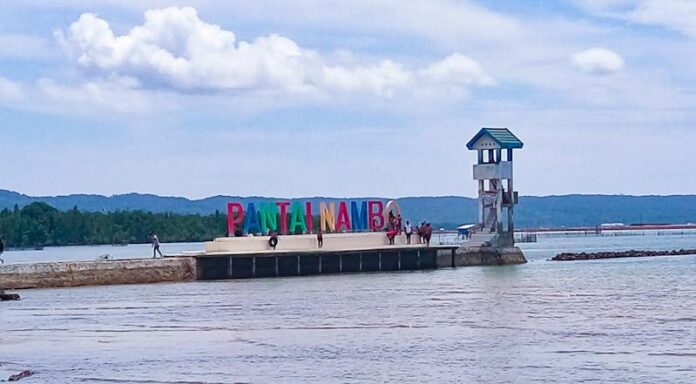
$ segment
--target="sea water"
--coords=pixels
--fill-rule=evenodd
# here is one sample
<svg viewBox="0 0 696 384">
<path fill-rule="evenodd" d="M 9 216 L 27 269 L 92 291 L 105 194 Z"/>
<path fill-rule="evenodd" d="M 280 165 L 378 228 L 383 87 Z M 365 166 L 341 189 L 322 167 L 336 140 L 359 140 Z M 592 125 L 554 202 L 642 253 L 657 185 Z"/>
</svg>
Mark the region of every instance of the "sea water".
<svg viewBox="0 0 696 384">
<path fill-rule="evenodd" d="M 641 258 L 570 262 L 546 261 L 560 251 L 696 248 L 696 236 L 640 236 L 616 237 L 540 238 L 539 243 L 521 244 L 530 262 L 524 265 L 499 267 L 474 267 L 428 271 L 355 274 L 229 281 L 24 290 L 21 301 L 0 304 L 0 379 L 27 368 L 37 372 L 23 383 L 542 383 L 696 383 L 696 256 Z"/>
</svg>

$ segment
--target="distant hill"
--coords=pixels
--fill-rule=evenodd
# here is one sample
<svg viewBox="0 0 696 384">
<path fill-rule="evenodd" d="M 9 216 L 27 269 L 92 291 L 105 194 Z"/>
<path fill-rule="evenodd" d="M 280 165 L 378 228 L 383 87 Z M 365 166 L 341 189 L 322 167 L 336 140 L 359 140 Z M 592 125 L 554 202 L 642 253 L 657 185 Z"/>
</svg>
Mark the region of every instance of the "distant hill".
<svg viewBox="0 0 696 384">
<path fill-rule="evenodd" d="M 515 221 L 518 228 L 532 227 L 591 226 L 609 222 L 636 223 L 679 223 L 696 222 L 696 195 L 651 196 L 599 195 L 566 195 L 562 196 L 522 196 L 516 211 Z M 254 202 L 275 201 L 275 198 L 259 197 L 215 196 L 198 200 L 191 200 L 180 197 L 166 197 L 147 194 L 129 194 L 109 196 L 93 195 L 42 196 L 35 197 L 0 189 L 0 209 L 25 206 L 33 202 L 44 202 L 60 210 L 67 210 L 77 206 L 80 210 L 103 212 L 140 210 L 154 212 L 171 212 L 193 214 L 210 214 L 217 210 L 224 213 L 228 201 Z M 426 220 L 436 225 L 451 228 L 459 224 L 475 222 L 477 214 L 476 199 L 453 196 L 436 197 L 408 197 L 398 199 L 406 218 L 416 222 Z M 334 198 L 311 197 L 299 199 L 313 202 L 339 200 Z M 354 198 L 360 200 L 370 198 Z"/>
</svg>

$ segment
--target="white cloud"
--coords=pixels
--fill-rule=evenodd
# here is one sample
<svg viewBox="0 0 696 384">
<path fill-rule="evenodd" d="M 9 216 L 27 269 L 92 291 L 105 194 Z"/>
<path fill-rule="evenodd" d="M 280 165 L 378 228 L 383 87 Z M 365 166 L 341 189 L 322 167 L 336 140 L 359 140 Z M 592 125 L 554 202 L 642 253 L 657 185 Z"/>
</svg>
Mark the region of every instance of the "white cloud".
<svg viewBox="0 0 696 384">
<path fill-rule="evenodd" d="M 234 33 L 200 19 L 195 8 L 169 8 L 146 11 L 144 24 L 131 29 L 127 34 L 116 36 L 108 23 L 94 14 L 85 13 L 64 32 L 58 32 L 57 36 L 81 68 L 103 76 L 130 77 L 144 87 L 165 87 L 184 92 L 234 90 L 277 90 L 289 92 L 337 91 L 350 92 L 368 92 L 389 97 L 400 91 L 406 92 L 441 85 L 464 87 L 490 85 L 493 81 L 474 60 L 460 54 L 455 54 L 424 69 L 410 70 L 388 59 L 376 65 L 345 65 L 326 63 L 326 59 L 315 51 L 302 48 L 291 39 L 274 34 L 257 38 L 251 42 L 237 41 Z"/>
<path fill-rule="evenodd" d="M 193 8 L 167 8 L 160 10 L 153 10 L 145 12 L 145 23 L 130 30 L 126 36 L 115 36 L 108 23 L 93 14 L 85 13 L 71 25 L 65 41 L 81 67 L 120 75 L 131 76 L 143 82 L 170 86 L 181 90 L 242 89 L 253 87 L 292 88 L 303 84 L 305 62 L 313 55 L 304 52 L 291 40 L 275 35 L 260 38 L 251 43 L 240 42 L 235 46 L 235 35 L 216 26 L 201 21 Z"/>
<path fill-rule="evenodd" d="M 572 55 L 572 61 L 575 67 L 585 73 L 595 75 L 602 75 L 615 73 L 624 68 L 624 60 L 616 53 L 610 50 L 602 48 L 592 48 L 590 49 L 578 52 Z"/>
<path fill-rule="evenodd" d="M 661 26 L 681 33 L 692 38 L 696 38 L 696 1 L 692 0 L 576 0 L 580 6 L 590 11 L 606 17 L 616 18 L 640 24 Z"/>
<path fill-rule="evenodd" d="M 471 85 L 492 85 L 495 83 L 494 79 L 486 74 L 481 66 L 475 61 L 461 54 L 453 54 L 445 59 L 430 65 L 420 72 L 425 79 L 432 82 Z"/>
</svg>

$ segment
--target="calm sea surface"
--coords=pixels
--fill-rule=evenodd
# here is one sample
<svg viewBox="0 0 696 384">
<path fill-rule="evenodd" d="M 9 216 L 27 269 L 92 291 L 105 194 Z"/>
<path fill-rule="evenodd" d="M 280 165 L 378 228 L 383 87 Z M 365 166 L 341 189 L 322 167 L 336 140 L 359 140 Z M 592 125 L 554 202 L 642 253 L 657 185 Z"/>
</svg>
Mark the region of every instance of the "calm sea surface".
<svg viewBox="0 0 696 384">
<path fill-rule="evenodd" d="M 25 368 L 37 374 L 20 382 L 27 383 L 579 383 L 696 383 L 696 256 L 668 257 L 575 262 L 550 262 L 546 260 L 561 251 L 696 248 L 696 235 L 679 236 L 543 238 L 537 243 L 521 245 L 531 263 L 522 266 L 460 268 L 429 271 L 340 275 L 216 282 L 26 290 L 20 292 L 24 300 L 0 304 L 0 380 Z M 5 253 L 8 262 L 95 258 L 107 252 L 116 257 L 149 257 L 149 246 L 83 247 Z M 164 244 L 164 253 L 202 249 L 202 244 Z"/>
</svg>

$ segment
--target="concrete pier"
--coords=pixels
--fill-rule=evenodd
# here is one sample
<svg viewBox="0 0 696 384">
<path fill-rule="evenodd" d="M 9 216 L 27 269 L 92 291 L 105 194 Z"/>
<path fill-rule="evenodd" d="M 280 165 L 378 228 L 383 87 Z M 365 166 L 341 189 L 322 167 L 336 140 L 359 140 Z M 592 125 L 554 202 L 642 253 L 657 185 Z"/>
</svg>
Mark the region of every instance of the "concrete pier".
<svg viewBox="0 0 696 384">
<path fill-rule="evenodd" d="M 324 236 L 324 247 L 318 248 L 316 237 L 311 235 L 281 236 L 276 250 L 271 248 L 266 237 L 222 238 L 206 243 L 206 251 L 156 259 L 107 260 L 0 265 L 0 288 L 9 289 L 68 287 L 94 285 L 139 284 L 166 282 L 317 275 L 322 274 L 423 270 L 464 266 L 516 264 L 526 262 L 519 248 L 502 246 L 497 240 L 466 244 L 461 247 L 457 245 L 443 245 L 407 244 L 404 235 L 397 236 L 393 245 L 389 245 L 384 233 L 359 233 L 355 234 L 332 234 Z"/>
<path fill-rule="evenodd" d="M 418 243 L 418 236 L 412 236 L 412 243 L 408 245 L 405 234 L 398 235 L 394 240 L 394 244 L 390 245 L 384 232 L 361 232 L 325 234 L 322 248 L 318 247 L 316 235 L 294 235 L 278 236 L 279 241 L 275 249 L 270 246 L 267 236 L 249 237 L 232 237 L 218 238 L 213 241 L 205 243 L 205 251 L 193 256 L 196 260 L 197 279 L 204 280 L 270 277 L 315 275 L 320 274 L 433 269 L 443 266 L 449 267 L 453 265 L 454 250 L 458 246 L 429 246 Z M 439 261 L 438 254 L 443 254 L 444 261 Z"/>
<path fill-rule="evenodd" d="M 196 264 L 194 258 L 182 257 L 161 259 L 140 259 L 43 263 L 25 264 L 13 264 L 0 266 L 0 288 L 5 289 L 68 287 L 95 285 L 133 284 L 186 281 L 194 280 L 196 276 Z"/>
</svg>

